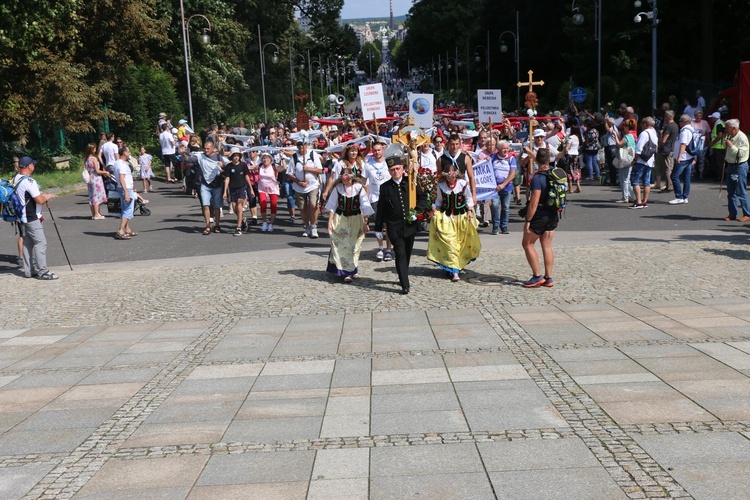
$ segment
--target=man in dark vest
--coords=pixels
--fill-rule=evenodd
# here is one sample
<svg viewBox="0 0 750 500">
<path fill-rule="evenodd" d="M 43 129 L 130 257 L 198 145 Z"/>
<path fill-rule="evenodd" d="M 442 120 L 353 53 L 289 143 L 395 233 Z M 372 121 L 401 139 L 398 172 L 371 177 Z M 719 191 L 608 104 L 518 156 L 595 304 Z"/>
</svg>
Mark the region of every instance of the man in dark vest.
<svg viewBox="0 0 750 500">
<path fill-rule="evenodd" d="M 408 184 L 409 180 L 404 171 L 405 156 L 401 153 L 385 157 L 391 178 L 380 186 L 380 197 L 378 202 L 375 227 L 377 232 L 386 222 L 388 235 L 392 244 L 395 255 L 395 262 L 401 288 L 401 294 L 409 294 L 409 285 L 408 269 L 418 225 L 416 221 L 407 220 L 409 216 L 408 201 Z M 417 183 L 417 201 L 414 213 L 420 214 L 424 212 L 427 207 L 427 196 Z"/>
</svg>

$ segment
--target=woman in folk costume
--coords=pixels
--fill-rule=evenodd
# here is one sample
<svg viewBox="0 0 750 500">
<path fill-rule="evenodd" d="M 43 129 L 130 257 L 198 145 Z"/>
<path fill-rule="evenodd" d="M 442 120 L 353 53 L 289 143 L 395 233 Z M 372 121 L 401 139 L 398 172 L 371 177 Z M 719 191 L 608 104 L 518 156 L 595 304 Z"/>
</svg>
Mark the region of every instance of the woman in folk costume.
<svg viewBox="0 0 750 500">
<path fill-rule="evenodd" d="M 341 170 L 341 174 L 334 184 L 325 207 L 329 212 L 328 232 L 331 239 L 331 249 L 328 261 L 327 272 L 343 277 L 345 282 L 349 283 L 356 277 L 361 246 L 368 228 L 368 217 L 374 213 L 364 186 L 365 181 L 359 177 L 355 177 L 350 167 L 346 166 Z"/>
<path fill-rule="evenodd" d="M 453 282 L 459 281 L 459 272 L 479 256 L 481 245 L 477 230 L 477 223 L 473 208 L 474 204 L 469 183 L 457 169 L 455 165 L 451 166 L 441 174 L 433 207 L 436 211 L 430 222 L 429 242 L 427 252 L 427 259 L 437 263 L 439 267 L 447 272 Z"/>
</svg>

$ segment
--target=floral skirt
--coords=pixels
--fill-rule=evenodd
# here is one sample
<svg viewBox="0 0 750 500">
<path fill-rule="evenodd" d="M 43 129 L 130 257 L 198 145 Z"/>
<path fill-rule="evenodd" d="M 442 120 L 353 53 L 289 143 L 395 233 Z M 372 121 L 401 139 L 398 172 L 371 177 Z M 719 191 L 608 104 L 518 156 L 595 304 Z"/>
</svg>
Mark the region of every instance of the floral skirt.
<svg viewBox="0 0 750 500">
<path fill-rule="evenodd" d="M 327 271 L 338 276 L 349 276 L 357 273 L 358 262 L 362 243 L 364 239 L 364 224 L 361 215 L 346 216 L 338 214 L 333 214 L 332 231 L 330 234 L 331 242 L 331 248 L 328 261 Z"/>
<path fill-rule="evenodd" d="M 469 219 L 467 213 L 455 216 L 449 216 L 442 212 L 436 212 L 430 223 L 429 240 L 427 252 L 427 259 L 436 263 L 441 269 L 453 273 L 457 273 L 478 257 L 481 250 L 481 242 L 477 230 L 477 223 L 476 218 Z"/>
</svg>

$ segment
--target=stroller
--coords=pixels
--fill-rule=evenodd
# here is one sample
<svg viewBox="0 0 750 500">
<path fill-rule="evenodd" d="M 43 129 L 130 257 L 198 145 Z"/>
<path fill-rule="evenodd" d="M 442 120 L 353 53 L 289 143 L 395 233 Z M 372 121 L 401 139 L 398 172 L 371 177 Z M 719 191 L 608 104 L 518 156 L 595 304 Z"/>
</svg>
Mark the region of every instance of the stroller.
<svg viewBox="0 0 750 500">
<path fill-rule="evenodd" d="M 104 186 L 107 193 L 107 210 L 109 214 L 119 215 L 121 212 L 121 198 L 118 189 L 117 183 L 114 179 L 113 174 L 109 178 L 104 178 Z M 135 199 L 134 211 L 138 211 L 140 215 L 147 216 L 151 216 L 151 211 L 142 201 L 137 195 Z M 112 174 L 113 172 L 110 166 L 106 168 Z"/>
</svg>

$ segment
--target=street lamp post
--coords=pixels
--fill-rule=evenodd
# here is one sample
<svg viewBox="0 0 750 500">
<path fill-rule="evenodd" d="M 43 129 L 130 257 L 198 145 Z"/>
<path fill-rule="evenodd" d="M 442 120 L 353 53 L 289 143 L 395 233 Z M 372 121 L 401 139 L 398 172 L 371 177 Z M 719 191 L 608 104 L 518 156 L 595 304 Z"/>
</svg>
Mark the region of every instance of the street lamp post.
<svg viewBox="0 0 750 500">
<path fill-rule="evenodd" d="M 301 54 L 296 54 L 293 57 L 290 52 L 290 69 L 292 84 L 292 105 L 293 103 L 292 113 L 295 114 L 296 112 L 295 108 L 294 89 L 294 75 L 293 60 L 297 57 L 301 58 L 302 61 L 299 66 L 301 72 L 305 70 L 305 57 Z M 312 93 L 310 91 L 310 98 L 312 97 Z"/>
<path fill-rule="evenodd" d="M 262 87 L 263 103 L 264 111 L 264 123 L 268 123 L 267 116 L 267 112 L 265 88 L 265 83 L 264 79 L 265 71 L 265 66 L 264 53 L 265 49 L 268 45 L 272 45 L 276 50 L 272 57 L 272 61 L 275 65 L 278 61 L 278 54 L 280 51 L 279 47 L 275 43 L 269 42 L 264 45 L 262 43 L 260 25 L 258 25 L 258 36 L 259 44 L 261 73 Z"/>
<path fill-rule="evenodd" d="M 640 23 L 643 17 L 652 20 L 652 78 L 651 101 L 651 107 L 653 111 L 656 107 L 657 65 L 657 41 L 658 13 L 657 0 L 647 0 L 652 10 L 649 12 L 641 12 L 637 13 L 633 22 Z M 636 0 L 634 3 L 635 8 L 640 8 L 642 4 L 641 0 Z"/>
<path fill-rule="evenodd" d="M 601 112 L 601 49 L 602 43 L 601 34 L 602 12 L 602 0 L 595 0 L 595 12 L 594 37 L 597 42 L 597 110 Z M 579 12 L 579 8 L 575 5 L 576 1 L 574 0 L 572 6 L 573 13 L 572 20 L 573 24 L 580 25 L 584 22 L 584 16 Z"/>
<path fill-rule="evenodd" d="M 211 24 L 207 17 L 201 14 L 194 14 L 185 21 L 184 4 L 183 0 L 180 0 L 181 17 L 183 40 L 185 59 L 186 78 L 189 109 L 190 121 L 190 126 L 194 131 L 194 126 L 191 89 L 189 64 L 191 61 L 191 55 L 189 37 L 189 21 L 195 17 L 202 17 L 207 23 L 209 28 L 204 28 L 204 31 L 200 38 L 201 44 L 206 45 L 211 42 L 208 33 L 211 33 Z"/>
<path fill-rule="evenodd" d="M 516 15 L 516 29 L 515 33 L 511 31 L 506 31 L 500 34 L 500 51 L 505 54 L 508 50 L 508 46 L 502 39 L 504 35 L 508 34 L 514 37 L 514 54 L 517 70 L 517 81 L 520 82 L 520 43 L 519 20 L 519 14 L 517 10 Z M 520 109 L 520 87 L 517 87 L 517 109 Z"/>
</svg>

